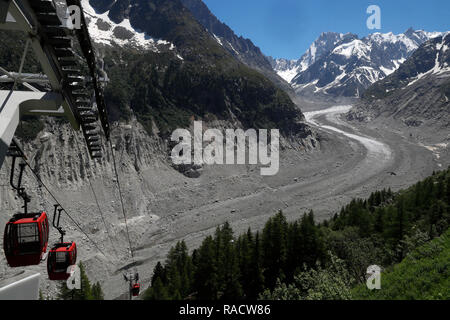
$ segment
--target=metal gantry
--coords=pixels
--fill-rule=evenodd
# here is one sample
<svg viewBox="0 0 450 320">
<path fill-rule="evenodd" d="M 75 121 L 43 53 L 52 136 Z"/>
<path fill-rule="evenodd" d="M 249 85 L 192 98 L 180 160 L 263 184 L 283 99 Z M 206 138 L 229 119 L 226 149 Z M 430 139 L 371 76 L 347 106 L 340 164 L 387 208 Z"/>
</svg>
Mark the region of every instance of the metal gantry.
<svg viewBox="0 0 450 320">
<path fill-rule="evenodd" d="M 80 29 L 74 29 L 70 19 L 65 21 L 58 16 L 57 6 L 53 0 L 0 0 L 0 30 L 22 31 L 26 37 L 26 43 L 21 62 L 18 72 L 13 72 L 0 67 L 0 83 L 12 83 L 12 88 L 8 90 L 0 90 L 0 168 L 2 164 L 21 117 L 25 115 L 48 116 L 65 116 L 75 131 L 82 130 L 91 158 L 101 158 L 101 129 L 109 140 L 109 127 L 103 93 L 99 80 L 96 60 L 80 1 L 76 0 L 66 0 L 66 14 L 69 6 L 79 6 Z M 44 74 L 31 74 L 22 72 L 27 53 L 30 46 L 39 62 Z M 74 45 L 77 41 L 82 55 L 77 55 Z M 16 89 L 19 85 L 29 91 Z M 35 87 L 48 88 L 44 90 Z"/>
</svg>

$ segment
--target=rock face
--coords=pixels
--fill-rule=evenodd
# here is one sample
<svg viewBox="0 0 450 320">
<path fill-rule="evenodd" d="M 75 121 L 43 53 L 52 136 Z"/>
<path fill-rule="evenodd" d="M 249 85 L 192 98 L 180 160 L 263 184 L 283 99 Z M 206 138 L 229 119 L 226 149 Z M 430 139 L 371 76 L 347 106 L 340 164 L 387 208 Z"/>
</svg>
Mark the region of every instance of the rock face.
<svg viewBox="0 0 450 320">
<path fill-rule="evenodd" d="M 363 98 L 356 108 L 348 115 L 349 119 L 356 119 L 364 121 L 371 120 L 381 117 L 395 119 L 404 126 L 412 128 L 417 127 L 418 130 L 427 131 L 437 136 L 447 133 L 450 126 L 450 119 L 449 115 L 450 105 L 450 32 L 425 42 L 412 56 L 391 75 L 369 87 L 364 94 Z M 444 131 L 438 129 L 445 129 Z"/>
<path fill-rule="evenodd" d="M 268 78 L 278 87 L 286 92 L 293 98 L 294 94 L 292 88 L 273 70 L 270 57 L 266 57 L 261 51 L 251 40 L 236 35 L 232 29 L 216 17 L 201 0 L 181 0 L 184 6 L 191 12 L 194 17 L 211 35 L 214 39 L 219 44 L 232 55 L 247 66 L 260 72 Z"/>
<path fill-rule="evenodd" d="M 111 80 L 106 92 L 106 98 L 113 120 L 127 119 L 131 111 L 149 132 L 156 130 L 162 135 L 169 135 L 175 128 L 188 126 L 192 120 L 206 117 L 227 120 L 245 128 L 278 128 L 285 134 L 298 134 L 305 127 L 299 124 L 303 119 L 301 112 L 286 94 L 260 73 L 242 63 L 222 46 L 193 17 L 180 1 L 165 1 L 161 0 L 141 1 L 134 0 L 122 14 L 136 30 L 140 30 L 154 39 L 161 39 L 173 45 L 174 49 L 162 52 L 152 51 L 136 52 L 126 47 L 104 46 L 101 51 L 105 62 L 105 69 Z M 95 7 L 95 1 L 89 2 Z"/>
<path fill-rule="evenodd" d="M 201 0 L 175 0 L 171 5 L 172 9 L 167 14 L 165 18 L 158 16 L 156 20 L 158 24 L 151 24 L 146 27 L 142 22 L 144 15 L 148 16 L 167 6 L 170 1 L 155 2 L 148 4 L 134 0 L 104 1 L 100 0 L 82 0 L 83 7 L 89 20 L 91 37 L 98 43 L 115 46 L 137 48 L 159 52 L 172 51 L 176 52 L 175 44 L 167 41 L 162 31 L 162 25 L 167 24 L 167 18 L 173 15 L 173 9 L 179 12 L 183 10 L 183 15 L 191 14 L 198 23 L 205 29 L 207 34 L 232 56 L 247 66 L 260 72 L 273 82 L 276 86 L 289 94 L 291 98 L 295 96 L 294 91 L 272 68 L 268 58 L 264 56 L 259 48 L 254 45 L 250 39 L 239 37 L 225 24 L 218 20 Z M 179 7 L 180 2 L 184 7 Z"/>
<path fill-rule="evenodd" d="M 281 60 L 273 64 L 276 71 L 288 78 L 292 77 L 291 84 L 298 94 L 307 96 L 317 95 L 339 97 L 360 97 L 369 86 L 391 74 L 423 43 L 432 38 L 442 35 L 442 33 L 409 30 L 403 34 L 395 35 L 391 33 L 384 34 L 375 33 L 361 39 L 352 34 L 339 34 L 333 33 L 323 34 L 300 60 L 288 62 Z"/>
<path fill-rule="evenodd" d="M 218 20 L 201 0 L 181 0 L 184 6 L 190 10 L 196 20 L 212 34 L 220 45 L 242 62 L 251 67 L 258 69 L 263 69 L 270 70 L 272 69 L 270 64 L 266 57 L 262 54 L 261 50 L 253 44 L 251 40 L 243 38 L 242 36 L 238 37 L 230 27 Z"/>
</svg>

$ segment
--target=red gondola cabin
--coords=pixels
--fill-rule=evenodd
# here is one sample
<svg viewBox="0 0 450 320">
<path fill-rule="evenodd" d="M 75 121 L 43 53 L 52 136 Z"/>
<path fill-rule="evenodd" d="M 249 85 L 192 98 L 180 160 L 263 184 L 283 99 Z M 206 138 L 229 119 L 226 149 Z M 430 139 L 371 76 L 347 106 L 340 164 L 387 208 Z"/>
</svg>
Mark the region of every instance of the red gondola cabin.
<svg viewBox="0 0 450 320">
<path fill-rule="evenodd" d="M 77 250 L 75 242 L 70 242 L 68 243 L 59 243 L 54 246 L 50 251 L 48 257 L 47 263 L 47 267 L 48 275 L 50 280 L 67 280 L 70 276 L 67 270 L 70 266 L 76 264 L 77 256 Z"/>
<path fill-rule="evenodd" d="M 39 212 L 41 213 L 21 214 L 15 214 L 6 225 L 4 235 L 4 250 L 9 267 L 19 267 L 39 264 L 47 249 L 49 232 L 49 228 L 47 216 L 45 212 Z"/>
<path fill-rule="evenodd" d="M 135 296 L 139 296 L 140 290 L 140 284 L 137 283 L 133 285 L 132 288 L 132 295 Z"/>
</svg>

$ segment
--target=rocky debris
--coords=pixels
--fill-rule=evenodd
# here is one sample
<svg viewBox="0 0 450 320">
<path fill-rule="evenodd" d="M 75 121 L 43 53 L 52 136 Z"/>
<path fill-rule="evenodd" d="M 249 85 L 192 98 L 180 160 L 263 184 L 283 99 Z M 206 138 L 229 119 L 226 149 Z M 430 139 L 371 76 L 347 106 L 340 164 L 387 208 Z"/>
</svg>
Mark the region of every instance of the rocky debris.
<svg viewBox="0 0 450 320">
<path fill-rule="evenodd" d="M 39 139 L 41 143 L 43 143 L 47 141 L 51 138 L 52 134 L 48 132 L 43 132 Z"/>
</svg>

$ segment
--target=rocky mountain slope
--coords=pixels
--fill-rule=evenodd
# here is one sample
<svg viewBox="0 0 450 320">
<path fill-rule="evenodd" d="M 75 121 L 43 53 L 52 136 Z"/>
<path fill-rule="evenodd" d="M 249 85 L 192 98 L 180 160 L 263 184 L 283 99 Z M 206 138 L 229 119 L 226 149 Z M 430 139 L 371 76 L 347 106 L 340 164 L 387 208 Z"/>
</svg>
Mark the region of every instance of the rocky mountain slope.
<svg viewBox="0 0 450 320">
<path fill-rule="evenodd" d="M 424 42 L 442 34 L 434 32 L 416 31 L 409 29 L 403 34 L 395 35 L 391 33 L 384 34 L 375 33 L 361 39 L 352 34 L 344 35 L 340 34 L 322 35 L 311 47 L 306 55 L 301 59 L 286 65 L 283 70 L 282 64 L 274 65 L 279 74 L 293 76 L 291 83 L 297 93 L 302 95 L 311 96 L 358 97 L 371 85 L 391 74 Z M 320 53 L 316 56 L 310 54 L 315 52 Z"/>
<path fill-rule="evenodd" d="M 127 119 L 131 111 L 137 113 L 139 121 L 150 131 L 152 127 L 165 135 L 178 126 L 187 126 L 192 118 L 212 118 L 228 120 L 244 127 L 276 127 L 285 133 L 303 130 L 302 114 L 285 93 L 274 86 L 270 80 L 239 61 L 219 44 L 194 18 L 179 0 L 174 1 L 154 0 L 145 2 L 133 0 L 110 1 L 112 6 L 105 6 L 105 1 L 90 0 L 90 5 L 99 13 L 105 14 L 116 23 L 122 23 L 128 19 L 134 29 L 145 33 L 147 37 L 170 43 L 167 51 L 140 51 L 134 52 L 122 46 L 106 46 L 100 51 L 105 57 L 105 69 L 111 80 L 107 90 L 107 102 L 114 119 L 120 118 Z"/>
<path fill-rule="evenodd" d="M 271 66 L 269 62 L 258 47 L 256 47 L 250 39 L 246 39 L 241 36 L 239 38 L 230 27 L 217 19 L 217 18 L 201 0 L 181 0 L 182 4 L 189 9 L 197 21 L 211 33 L 220 45 L 246 65 L 259 69 L 271 70 Z"/>
<path fill-rule="evenodd" d="M 378 118 L 390 118 L 396 120 L 406 127 L 416 128 L 422 131 L 427 131 L 431 130 L 430 134 L 438 136 L 447 133 L 450 126 L 450 49 L 450 32 L 430 40 L 425 43 L 396 71 L 384 79 L 374 84 L 367 89 L 357 107 L 348 115 L 349 119 L 357 119 L 363 121 L 369 121 Z M 441 134 L 439 129 L 446 129 Z"/>
<path fill-rule="evenodd" d="M 254 69 L 260 72 L 268 78 L 277 86 L 289 94 L 292 99 L 295 95 L 291 87 L 273 70 L 270 58 L 265 56 L 261 51 L 251 40 L 236 35 L 234 31 L 227 25 L 219 20 L 208 8 L 202 0 L 181 0 L 184 6 L 191 12 L 194 17 L 212 36 L 221 46 L 237 59 L 249 67 Z"/>
</svg>

